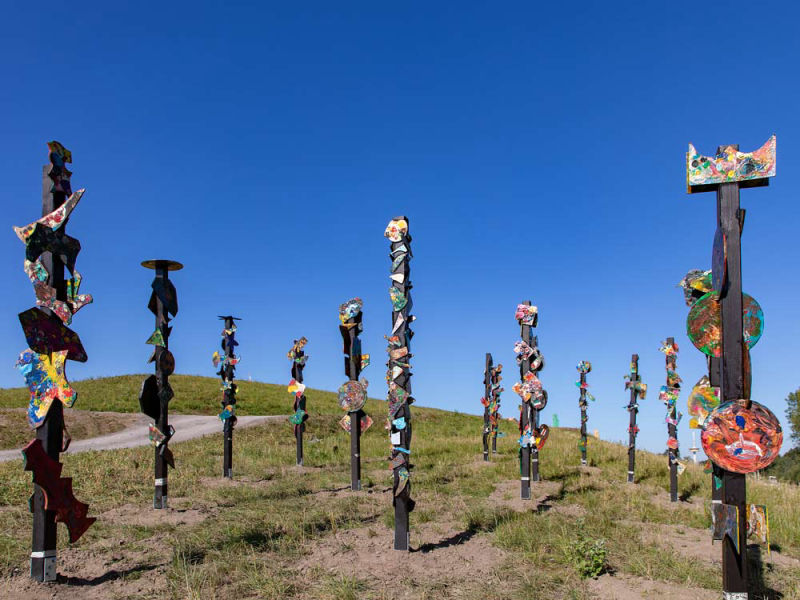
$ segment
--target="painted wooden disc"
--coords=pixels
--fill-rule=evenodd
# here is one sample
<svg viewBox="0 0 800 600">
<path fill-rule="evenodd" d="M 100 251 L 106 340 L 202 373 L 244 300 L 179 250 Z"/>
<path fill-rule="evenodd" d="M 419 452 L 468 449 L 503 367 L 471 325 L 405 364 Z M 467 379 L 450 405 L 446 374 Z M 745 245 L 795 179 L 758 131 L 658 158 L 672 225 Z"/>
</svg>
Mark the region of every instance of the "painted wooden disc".
<svg viewBox="0 0 800 600">
<path fill-rule="evenodd" d="M 689 312 L 687 319 L 687 334 L 694 346 L 708 356 L 719 358 L 721 354 L 721 306 L 718 292 L 711 291 L 698 299 Z M 764 319 L 761 307 L 751 296 L 743 293 L 743 329 L 744 341 L 748 348 L 752 348 L 758 341 L 763 333 Z"/>
<path fill-rule="evenodd" d="M 348 412 L 358 411 L 365 405 L 367 397 L 367 389 L 361 382 L 351 380 L 344 383 L 338 390 L 338 397 L 340 408 Z"/>
<path fill-rule="evenodd" d="M 722 404 L 712 411 L 705 429 L 701 435 L 703 449 L 707 456 L 719 467 L 737 473 L 750 473 L 764 468 L 771 464 L 779 454 L 783 438 L 782 428 L 776 416 L 767 407 L 753 401 L 749 409 L 744 406 L 742 401 L 731 401 Z"/>
</svg>

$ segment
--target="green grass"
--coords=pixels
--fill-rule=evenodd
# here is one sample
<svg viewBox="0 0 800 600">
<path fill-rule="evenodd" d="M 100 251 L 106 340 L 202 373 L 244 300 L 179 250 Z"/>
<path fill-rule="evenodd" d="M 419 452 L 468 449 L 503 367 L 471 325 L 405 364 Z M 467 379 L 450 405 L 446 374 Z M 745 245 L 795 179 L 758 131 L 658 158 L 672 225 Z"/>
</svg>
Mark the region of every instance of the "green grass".
<svg viewBox="0 0 800 600">
<path fill-rule="evenodd" d="M 489 583 L 447 580 L 447 564 L 414 581 L 399 577 L 390 587 L 378 584 L 370 572 L 356 578 L 315 567 L 301 574 L 294 568 L 315 546 L 339 531 L 368 528 L 390 543 L 393 507 L 380 492 L 391 484 L 386 457 L 390 446 L 383 425 L 387 404 L 369 399 L 366 409 L 376 423 L 362 438 L 362 494 L 332 494 L 349 483 L 349 439 L 337 424 L 342 415 L 333 393 L 307 390 L 309 419 L 305 449 L 306 472 L 294 469 L 294 442 L 288 422 L 237 430 L 234 447 L 235 484 L 221 483 L 221 444 L 218 435 L 173 445 L 177 469 L 170 472 L 170 499 L 208 514 L 202 522 L 189 525 L 127 525 L 101 518 L 76 545 L 99 556 L 111 552 L 108 541 L 124 537 L 128 553 L 137 548 L 153 550 L 145 565 L 162 551 L 165 588 L 134 597 L 207 598 L 513 598 L 590 598 L 589 588 L 576 563 L 574 548 L 580 537 L 573 510 L 584 514 L 579 531 L 585 540 L 604 540 L 609 571 L 696 587 L 721 590 L 720 568 L 690 559 L 642 538 L 647 524 L 668 524 L 677 529 L 710 527 L 708 503 L 667 506 L 668 474 L 663 456 L 637 452 L 637 486 L 626 485 L 627 449 L 615 444 L 590 439 L 588 455 L 594 469 L 579 469 L 578 432 L 554 428 L 541 456 L 542 478 L 562 486 L 549 502 L 550 510 L 518 512 L 492 504 L 488 499 L 498 483 L 519 479 L 517 447 L 510 422 L 500 428 L 512 434 L 498 441 L 499 452 L 488 466 L 480 463 L 482 418 L 415 406 L 412 480 L 417 509 L 411 516 L 412 546 L 418 529 L 446 523 L 471 536 L 482 537 L 506 556 Z M 97 515 L 125 504 L 147 507 L 152 503 L 152 448 L 148 447 L 63 457 L 65 476 L 72 476 L 76 497 L 91 502 L 90 514 Z M 0 584 L 17 569 L 24 576 L 30 544 L 30 516 L 25 505 L 31 489 L 30 477 L 17 462 L 0 464 Z M 770 506 L 771 541 L 786 555 L 800 558 L 800 521 L 797 517 L 799 488 L 748 480 L 749 499 Z M 143 375 L 76 382 L 82 409 L 138 411 L 137 391 Z M 213 378 L 172 377 L 177 396 L 170 407 L 177 412 L 216 413 L 218 386 Z M 288 414 L 292 402 L 284 386 L 241 382 L 241 414 Z M 798 599 L 799 569 L 778 568 L 764 573 L 764 585 L 781 593 L 784 600 Z M 679 480 L 679 488 L 703 499 L 710 499 L 710 476 L 691 464 Z M 0 390 L 0 406 L 25 405 L 22 390 Z M 59 548 L 68 546 L 64 528 L 60 526 Z"/>
</svg>

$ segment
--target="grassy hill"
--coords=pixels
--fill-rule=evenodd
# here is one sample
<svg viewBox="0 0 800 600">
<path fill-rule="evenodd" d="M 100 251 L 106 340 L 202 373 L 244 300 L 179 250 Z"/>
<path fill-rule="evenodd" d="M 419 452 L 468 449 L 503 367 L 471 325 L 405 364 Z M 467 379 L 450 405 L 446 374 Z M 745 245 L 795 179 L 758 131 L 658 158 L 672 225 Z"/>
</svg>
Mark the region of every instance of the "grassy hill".
<svg viewBox="0 0 800 600">
<path fill-rule="evenodd" d="M 717 598 L 721 595 L 720 543 L 710 546 L 710 477 L 692 464 L 678 480 L 683 502 L 669 504 L 666 459 L 646 452 L 637 453 L 637 485 L 625 485 L 627 448 L 590 438 L 588 451 L 590 467 L 580 468 L 577 431 L 554 429 L 541 455 L 542 482 L 534 485 L 534 501 L 520 502 L 518 448 L 511 422 L 500 425 L 510 435 L 498 441 L 499 454 L 484 464 L 479 450 L 482 418 L 413 406 L 412 493 L 418 504 L 411 516 L 411 554 L 391 551 L 393 518 L 384 401 L 369 400 L 366 409 L 376 423 L 362 438 L 362 492 L 349 492 L 349 438 L 336 423 L 342 416 L 333 393 L 309 390 L 304 469 L 294 466 L 294 442 L 290 424 L 273 424 L 238 430 L 234 442 L 234 482 L 221 479 L 221 435 L 173 445 L 177 469 L 170 472 L 170 511 L 152 510 L 152 447 L 64 456 L 64 475 L 72 477 L 76 497 L 89 503 L 98 521 L 77 544 L 69 548 L 63 526 L 59 526 L 59 572 L 66 577 L 56 586 L 35 586 L 27 582 L 27 556 L 30 550 L 30 475 L 17 463 L 0 463 L 0 590 L 9 598 L 299 598 L 532 599 L 634 597 Z M 766 549 L 751 552 L 755 588 L 771 597 L 800 599 L 800 528 L 798 487 L 748 481 L 748 500 L 770 506 L 772 565 L 767 567 Z M 76 382 L 81 409 L 136 411 L 140 375 Z M 216 413 L 218 384 L 213 378 L 175 376 L 172 411 Z M 283 386 L 241 382 L 241 414 L 288 414 L 292 399 Z M 0 390 L 0 406 L 25 406 L 24 390 Z M 596 579 L 581 577 L 581 568 L 597 563 L 606 573 Z M 516 402 L 509 396 L 504 413 L 515 414 Z"/>
</svg>

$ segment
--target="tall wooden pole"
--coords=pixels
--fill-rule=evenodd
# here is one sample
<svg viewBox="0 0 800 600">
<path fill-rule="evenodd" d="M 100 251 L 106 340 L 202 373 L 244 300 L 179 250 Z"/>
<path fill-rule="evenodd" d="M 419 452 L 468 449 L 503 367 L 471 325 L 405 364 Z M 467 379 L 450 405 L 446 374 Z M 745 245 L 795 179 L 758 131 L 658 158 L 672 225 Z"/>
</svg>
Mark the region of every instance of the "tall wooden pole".
<svg viewBox="0 0 800 600">
<path fill-rule="evenodd" d="M 294 392 L 295 396 L 293 407 L 295 414 L 289 419 L 294 426 L 294 433 L 296 441 L 296 466 L 303 466 L 303 436 L 307 419 L 305 390 L 303 372 L 308 356 L 303 352 L 308 340 L 303 336 L 299 340 L 295 340 L 292 348 L 287 355 L 292 362 L 291 370 L 292 380 L 289 391 Z"/>
<path fill-rule="evenodd" d="M 69 437 L 64 437 L 63 403 L 71 407 L 78 396 L 66 379 L 65 360 L 87 361 L 87 357 L 76 333 L 68 328 L 74 313 L 92 301 L 91 295 L 78 295 L 81 277 L 75 268 L 80 242 L 66 234 L 66 225 L 72 211 L 80 200 L 84 190 L 72 193 L 70 179 L 71 173 L 65 166 L 72 161 L 71 153 L 57 141 L 48 142 L 50 163 L 42 168 L 42 217 L 27 226 L 14 228 L 18 237 L 26 245 L 24 267 L 36 294 L 36 306 L 18 315 L 29 347 L 21 353 L 17 362 L 31 393 L 28 415 L 29 424 L 36 429 L 36 438 L 23 448 L 27 469 L 34 473 L 34 493 L 30 500 L 33 522 L 30 568 L 30 577 L 39 582 L 56 580 L 57 551 L 56 510 L 44 510 L 46 497 L 51 507 L 58 506 L 63 512 L 69 506 L 70 514 L 59 517 L 67 523 L 71 541 L 76 541 L 95 519 L 85 517 L 89 507 L 73 498 L 68 478 L 60 478 L 59 456 L 69 443 Z M 70 278 L 65 277 L 65 268 L 70 272 Z"/>
<path fill-rule="evenodd" d="M 362 408 L 366 398 L 366 384 L 358 381 L 362 368 L 367 365 L 362 363 L 361 342 L 359 336 L 362 329 L 362 301 L 357 297 L 340 306 L 340 330 L 344 343 L 343 350 L 345 354 L 345 372 L 349 381 L 340 390 L 340 398 L 346 389 L 354 389 L 358 398 L 358 402 L 344 407 L 348 412 L 350 434 L 351 478 L 351 489 L 357 491 L 361 489 L 360 474 L 361 474 L 360 447 L 361 422 L 364 415 Z"/>
<path fill-rule="evenodd" d="M 391 286 L 389 291 L 392 305 L 391 320 L 391 335 L 387 336 L 389 359 L 388 419 L 390 424 L 391 466 L 393 473 L 393 501 L 395 522 L 394 549 L 400 551 L 408 551 L 410 543 L 409 516 L 416 503 L 411 497 L 410 462 L 412 431 L 410 406 L 413 401 L 411 382 L 411 349 L 410 342 L 413 335 L 410 325 L 414 318 L 410 312 L 413 305 L 411 296 L 410 261 L 412 255 L 408 217 L 399 216 L 392 219 L 386 227 L 384 234 L 390 241 L 390 257 L 392 264 L 390 272 Z"/>
<path fill-rule="evenodd" d="M 169 377 L 174 371 L 174 358 L 168 346 L 171 329 L 169 325 L 170 315 L 175 316 L 178 311 L 177 294 L 173 284 L 169 279 L 169 272 L 182 269 L 183 265 L 172 260 L 147 260 L 141 263 L 143 267 L 155 270 L 155 276 L 152 286 L 153 290 L 148 306 L 155 317 L 155 330 L 148 342 L 156 347 L 150 360 L 155 363 L 155 375 L 150 377 L 144 382 L 140 396 L 140 403 L 144 413 L 157 419 L 150 433 L 154 446 L 154 493 L 153 508 L 164 509 L 168 507 L 168 466 L 174 468 L 174 458 L 167 444 L 175 431 L 169 424 L 168 405 L 174 394 L 169 383 Z"/>
<path fill-rule="evenodd" d="M 628 430 L 629 436 L 627 483 L 634 483 L 635 475 L 635 462 L 636 438 L 639 430 L 637 424 L 638 406 L 638 402 L 640 395 L 644 399 L 646 387 L 642 389 L 641 377 L 638 372 L 638 362 L 639 358 L 638 354 L 632 354 L 630 366 L 630 374 L 626 378 L 625 388 L 630 390 L 630 399 L 627 408 L 629 412 L 629 426 Z"/>
<path fill-rule="evenodd" d="M 720 405 L 739 401 L 749 409 L 750 401 L 745 383 L 744 361 L 747 350 L 744 339 L 741 257 L 741 235 L 744 223 L 744 211 L 740 208 L 739 191 L 741 187 L 765 187 L 775 172 L 775 136 L 761 148 L 749 154 L 740 153 L 737 145 L 719 146 L 715 157 L 700 156 L 691 144 L 687 156 L 687 181 L 689 193 L 717 191 L 717 230 L 715 237 L 715 260 L 712 266 L 712 283 L 719 296 L 721 319 L 721 352 L 719 369 Z M 722 551 L 723 573 L 723 595 L 726 600 L 747 600 L 749 581 L 747 556 L 746 523 L 746 494 L 745 475 L 720 469 L 722 476 L 722 503 L 738 509 L 738 550 L 728 535 L 723 537 Z M 710 364 L 712 386 L 715 378 L 716 365 Z"/>
<path fill-rule="evenodd" d="M 668 337 L 661 348 L 665 355 L 666 373 L 667 371 L 666 384 L 662 389 L 661 396 L 667 407 L 666 421 L 668 430 L 668 466 L 670 474 L 670 502 L 678 502 L 677 470 L 679 455 L 679 448 L 677 434 L 677 425 L 680 419 L 677 409 L 677 401 L 680 391 L 680 378 L 676 372 L 676 361 L 678 349 L 673 337 Z"/>
<path fill-rule="evenodd" d="M 224 358 L 221 362 L 221 367 L 218 373 L 221 377 L 223 396 L 221 401 L 222 409 L 220 416 L 223 422 L 223 476 L 232 480 L 232 457 L 234 428 L 237 421 L 235 413 L 237 400 L 236 396 L 237 386 L 234 382 L 235 367 L 239 360 L 235 354 L 234 348 L 239 344 L 235 339 L 237 328 L 234 322 L 240 318 L 229 315 L 217 317 L 224 322 L 224 329 L 222 333 L 221 347 L 224 353 Z"/>
<path fill-rule="evenodd" d="M 482 400 L 484 407 L 484 424 L 482 440 L 483 444 L 483 455 L 484 461 L 489 461 L 489 439 L 492 438 L 492 424 L 490 418 L 490 409 L 492 397 L 492 371 L 493 363 L 491 353 L 486 353 L 485 358 L 484 383 L 484 394 Z"/>
<path fill-rule="evenodd" d="M 499 432 L 500 412 L 500 396 L 504 390 L 500 385 L 502 378 L 502 364 L 499 364 L 491 370 L 491 392 L 492 402 L 494 409 L 491 418 L 492 434 L 491 432 L 492 448 L 492 454 L 497 454 L 497 438 L 502 434 Z"/>
<path fill-rule="evenodd" d="M 580 397 L 579 402 L 581 417 L 581 425 L 580 432 L 581 440 L 580 444 L 581 456 L 581 465 L 587 465 L 587 426 L 586 424 L 588 420 L 587 409 L 587 404 L 585 395 L 586 391 L 584 387 L 583 387 L 586 382 L 586 373 L 580 373 Z"/>
<path fill-rule="evenodd" d="M 722 340 L 721 373 L 721 403 L 745 398 L 743 363 L 745 349 L 743 332 L 741 250 L 741 233 L 744 221 L 744 212 L 740 210 L 739 183 L 723 183 L 717 188 L 717 209 L 718 223 L 727 241 L 727 284 L 721 292 Z M 730 599 L 747 599 L 749 578 L 747 558 L 746 497 L 746 475 L 723 470 L 722 503 L 738 506 L 739 553 L 727 535 L 723 540 L 723 588 Z"/>
<path fill-rule="evenodd" d="M 523 397 L 523 401 L 520 407 L 520 416 L 519 427 L 521 436 L 520 441 L 520 489 L 521 499 L 531 499 L 531 444 L 534 436 L 532 432 L 536 425 L 534 414 L 529 395 L 528 400 Z M 532 329 L 537 323 L 538 316 L 535 312 L 532 318 L 524 319 L 517 318 L 521 328 L 521 340 L 530 347 L 535 346 Z M 526 376 L 531 372 L 531 354 L 525 354 L 518 357 L 521 384 L 523 388 L 527 380 Z M 531 300 L 526 300 L 518 308 L 517 315 L 521 314 L 520 307 L 532 307 Z"/>
</svg>

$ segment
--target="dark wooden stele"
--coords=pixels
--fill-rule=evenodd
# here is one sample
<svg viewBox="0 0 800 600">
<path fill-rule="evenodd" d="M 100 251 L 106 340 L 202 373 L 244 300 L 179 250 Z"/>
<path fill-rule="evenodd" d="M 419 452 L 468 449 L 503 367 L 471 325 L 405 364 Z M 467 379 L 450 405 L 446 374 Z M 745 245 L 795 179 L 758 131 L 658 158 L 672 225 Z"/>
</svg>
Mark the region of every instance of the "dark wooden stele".
<svg viewBox="0 0 800 600">
<path fill-rule="evenodd" d="M 308 419 L 306 408 L 307 399 L 304 392 L 295 393 L 293 405 L 293 409 L 297 415 L 300 410 L 302 415 L 300 423 L 295 423 L 293 429 L 296 440 L 296 466 L 303 466 L 303 436 L 305 429 L 305 423 Z M 303 374 L 304 368 L 309 357 L 305 355 L 304 347 L 308 339 L 302 336 L 300 340 L 294 340 L 294 344 L 292 350 L 288 353 L 288 357 L 292 360 L 291 373 L 292 379 L 299 384 L 303 384 L 304 378 Z"/>
<path fill-rule="evenodd" d="M 363 312 L 359 311 L 357 315 L 349 319 L 339 327 L 344 343 L 344 365 L 345 373 L 350 381 L 358 381 L 362 368 L 362 361 L 361 344 L 359 335 L 362 330 L 362 324 Z M 350 433 L 351 481 L 351 490 L 356 491 L 361 490 L 360 436 L 361 432 L 361 420 L 364 415 L 363 409 L 349 411 L 350 423 Z"/>
<path fill-rule="evenodd" d="M 588 440 L 587 435 L 587 424 L 588 420 L 587 407 L 587 401 L 586 378 L 587 373 L 580 371 L 579 390 L 580 388 L 579 403 L 580 412 L 581 416 L 580 441 L 579 447 L 581 452 L 581 465 L 587 465 L 587 444 Z"/>
<path fill-rule="evenodd" d="M 720 375 L 720 403 L 742 399 L 749 400 L 745 394 L 744 365 L 746 347 L 743 334 L 743 313 L 741 257 L 741 235 L 745 219 L 745 210 L 740 208 L 740 188 L 769 186 L 769 178 L 756 179 L 690 187 L 689 193 L 715 191 L 717 196 L 717 226 L 726 238 L 727 272 L 720 295 L 722 345 Z M 745 475 L 718 468 L 722 475 L 722 500 L 724 504 L 737 506 L 739 515 L 738 532 L 741 552 L 737 552 L 733 542 L 725 535 L 722 544 L 723 592 L 727 600 L 744 600 L 748 599 L 749 573 L 747 555 L 747 539 L 746 482 Z M 713 386 L 715 369 L 710 364 L 711 380 Z M 716 153 L 722 152 L 725 147 L 719 146 Z M 716 277 L 722 277 L 723 273 L 715 274 Z M 738 145 L 733 145 L 734 149 L 738 150 Z"/>
<path fill-rule="evenodd" d="M 526 444 L 520 446 L 520 461 L 521 499 L 531 499 L 532 451 L 531 446 Z M 522 401 L 520 408 L 520 419 L 519 423 L 520 435 L 529 425 L 532 430 L 536 430 L 538 426 L 538 412 L 533 407 L 531 401 Z M 521 339 L 532 348 L 537 348 L 537 339 L 533 336 L 532 329 L 536 327 L 538 320 L 538 313 L 532 326 L 521 323 Z M 531 371 L 531 356 L 519 360 L 520 376 L 521 383 L 525 381 L 525 375 Z M 538 481 L 538 451 L 536 451 L 536 462 L 532 464 Z M 531 300 L 526 300 L 522 304 L 531 307 Z"/>
<path fill-rule="evenodd" d="M 233 410 L 223 419 L 223 476 L 232 480 L 232 455 L 234 430 L 237 419 L 235 414 L 237 386 L 234 382 L 236 358 L 234 349 L 238 344 L 235 339 L 236 329 L 234 322 L 242 319 L 227 314 L 227 316 L 218 316 L 219 319 L 224 321 L 224 329 L 222 333 L 221 347 L 227 360 L 223 362 L 218 374 L 221 378 L 223 395 L 221 402 L 223 412 L 221 416 L 225 414 L 226 407 L 231 406 Z"/>
<path fill-rule="evenodd" d="M 142 412 L 155 419 L 155 427 L 163 437 L 163 441 L 155 444 L 154 465 L 154 493 L 153 508 L 164 509 L 168 507 L 168 466 L 174 469 L 174 459 L 168 443 L 175 430 L 169 425 L 168 412 L 169 401 L 175 396 L 169 382 L 169 377 L 174 371 L 175 365 L 174 358 L 168 347 L 169 337 L 172 329 L 169 325 L 170 315 L 176 316 L 178 311 L 177 293 L 169 277 L 169 273 L 183 268 L 183 264 L 170 260 L 158 259 L 142 261 L 141 266 L 155 271 L 155 277 L 152 283 L 153 290 L 148 305 L 149 310 L 154 314 L 156 332 L 160 332 L 162 344 L 157 343 L 149 362 L 155 362 L 155 374 L 147 378 L 143 384 L 140 400 Z"/>
<path fill-rule="evenodd" d="M 390 241 L 390 259 L 393 265 L 391 286 L 407 300 L 399 311 L 392 305 L 391 320 L 392 333 L 387 337 L 389 341 L 389 392 L 388 396 L 389 406 L 390 440 L 392 447 L 390 459 L 393 472 L 393 501 L 395 521 L 394 550 L 409 551 L 409 516 L 416 504 L 411 497 L 411 484 L 410 473 L 413 467 L 410 460 L 412 434 L 410 405 L 414 402 L 411 386 L 410 360 L 412 356 L 410 342 L 413 335 L 410 324 L 414 319 L 410 312 L 413 304 L 411 297 L 410 262 L 412 255 L 411 243 L 412 238 L 407 228 L 399 241 Z M 394 366 L 402 367 L 400 375 L 393 378 L 391 373 Z M 398 216 L 391 221 L 408 221 L 406 216 Z M 405 355 L 392 359 L 392 352 Z"/>
<path fill-rule="evenodd" d="M 678 474 L 677 470 L 679 455 L 678 446 L 674 448 L 667 447 L 669 474 L 670 472 L 670 502 L 678 502 Z M 677 424 L 678 420 L 677 401 L 667 405 L 667 418 L 668 438 L 677 444 Z M 666 369 L 668 373 L 666 383 L 666 387 L 671 389 L 677 394 L 680 389 L 680 381 L 679 377 L 676 381 L 670 381 L 669 372 L 671 371 L 675 372 L 676 368 L 677 354 L 677 349 L 674 354 L 667 354 L 665 358 Z M 675 344 L 673 336 L 666 339 L 666 345 L 671 348 L 675 348 Z"/>
<path fill-rule="evenodd" d="M 32 541 L 30 559 L 30 577 L 37 582 L 55 581 L 57 577 L 57 547 L 56 510 L 45 510 L 46 497 L 43 488 L 34 483 L 34 490 L 29 502 L 30 509 L 33 514 Z M 47 272 L 46 286 L 55 289 L 55 300 L 63 302 L 68 301 L 67 282 L 65 275 L 66 260 L 74 270 L 74 262 L 80 249 L 80 243 L 66 234 L 67 221 L 64 221 L 57 229 L 48 233 L 49 241 L 45 247 L 53 249 L 42 252 L 39 256 L 29 255 L 29 248 L 26 242 L 26 260 L 36 261 L 37 257 Z M 72 194 L 70 180 L 71 173 L 63 163 L 71 163 L 71 154 L 57 142 L 50 142 L 49 164 L 42 167 L 42 217 L 48 215 L 63 205 Z M 45 454 L 57 464 L 61 452 L 66 450 L 69 440 L 65 435 L 62 401 L 54 398 L 43 422 L 36 430 L 36 438 L 40 443 Z M 37 348 L 29 341 L 32 351 L 42 354 L 60 351 L 67 340 L 50 339 L 45 335 Z M 54 312 L 48 308 L 38 306 L 30 310 L 38 311 L 58 321 Z M 87 358 L 81 346 L 82 356 L 67 355 L 67 359 L 85 362 Z M 62 328 L 77 340 L 77 345 L 82 346 L 76 332 Z M 20 313 L 21 322 L 24 314 L 31 312 Z M 86 527 L 95 521 L 93 517 Z"/>
<path fill-rule="evenodd" d="M 627 483 L 634 483 L 635 465 L 636 438 L 639 430 L 637 424 L 638 402 L 641 392 L 641 378 L 638 372 L 638 362 L 639 358 L 638 354 L 632 354 L 630 366 L 630 372 L 626 382 L 626 389 L 630 389 L 630 399 L 627 408 L 629 412 L 629 426 L 628 430 L 629 436 Z"/>
<path fill-rule="evenodd" d="M 485 407 L 484 414 L 484 426 L 482 439 L 483 445 L 483 455 L 484 461 L 489 461 L 489 450 L 490 448 L 489 441 L 492 437 L 492 426 L 490 418 L 490 404 L 492 384 L 493 359 L 491 353 L 486 353 L 485 359 L 484 380 L 484 392 L 483 401 Z"/>
</svg>

